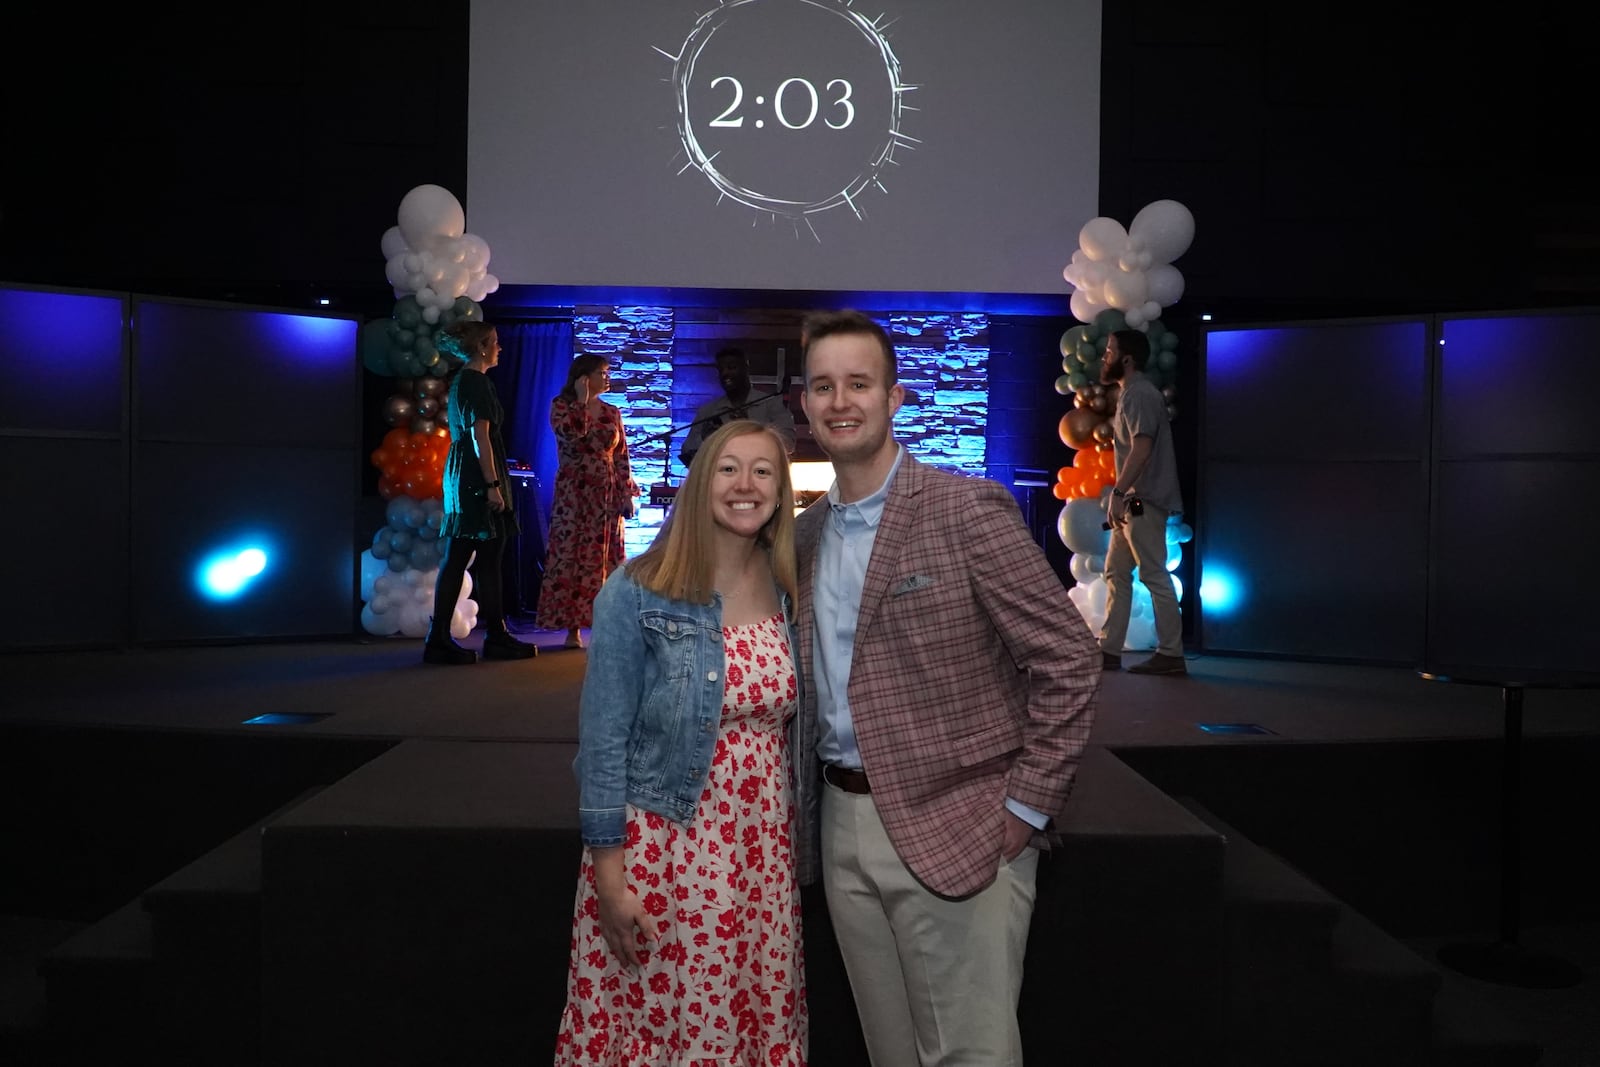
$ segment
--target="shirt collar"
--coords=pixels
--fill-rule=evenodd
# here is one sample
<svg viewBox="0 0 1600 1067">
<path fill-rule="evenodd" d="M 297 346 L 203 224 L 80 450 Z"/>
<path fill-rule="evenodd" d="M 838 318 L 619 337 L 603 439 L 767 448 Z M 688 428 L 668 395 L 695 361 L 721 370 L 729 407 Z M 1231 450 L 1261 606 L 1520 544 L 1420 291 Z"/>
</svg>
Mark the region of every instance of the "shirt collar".
<svg viewBox="0 0 1600 1067">
<path fill-rule="evenodd" d="M 838 520 L 850 509 L 854 509 L 868 527 L 875 527 L 881 519 L 889 490 L 905 454 L 904 446 L 896 441 L 897 450 L 895 459 L 882 484 L 872 494 L 851 503 L 841 503 L 837 479 L 827 492 L 831 513 Z"/>
</svg>

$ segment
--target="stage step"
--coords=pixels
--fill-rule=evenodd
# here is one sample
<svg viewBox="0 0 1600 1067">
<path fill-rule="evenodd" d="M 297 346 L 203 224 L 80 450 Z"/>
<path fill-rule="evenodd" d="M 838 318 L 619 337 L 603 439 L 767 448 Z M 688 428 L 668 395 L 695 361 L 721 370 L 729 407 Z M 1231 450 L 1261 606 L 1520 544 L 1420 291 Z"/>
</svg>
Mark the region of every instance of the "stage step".
<svg viewBox="0 0 1600 1067">
<path fill-rule="evenodd" d="M 13 1067 L 28 1067 L 41 1063 L 46 1052 L 46 986 L 39 970 L 39 961 L 44 954 L 83 930 L 87 924 L 76 921 L 0 914 L 0 1063 Z"/>
<path fill-rule="evenodd" d="M 38 969 L 45 979 L 46 1042 L 60 1063 L 76 1063 L 106 1056 L 123 1063 L 123 1045 L 148 1052 L 164 1064 L 202 1067 L 249 1067 L 259 1061 L 260 889 L 260 838 L 264 825 L 317 793 L 311 789 L 144 891 L 139 897 L 41 956 Z"/>
<path fill-rule="evenodd" d="M 1488 1014 L 1481 1014 L 1475 1027 L 1464 1025 L 1455 991 L 1444 994 L 1444 975 L 1435 966 L 1314 882 L 1284 858 L 1254 842 L 1191 798 L 1178 798 L 1184 807 L 1221 833 L 1227 841 L 1225 875 L 1227 930 L 1228 1062 L 1243 1067 L 1327 1067 L 1431 1064 L 1435 1067 L 1513 1067 L 1526 1063 L 1531 1045 Z"/>
<path fill-rule="evenodd" d="M 311 1067 L 354 1062 L 512 1064 L 548 1059 L 564 998 L 572 903 L 580 855 L 571 743 L 409 741 L 372 761 L 267 827 L 263 839 L 263 1063 L 270 1067 Z M 1215 1063 L 1223 851 L 1221 836 L 1098 746 L 1086 753 L 1078 788 L 1061 826 L 1062 846 L 1043 859 L 1022 1009 L 1030 1065 L 1116 1063 L 1121 1067 Z M 814 1063 L 854 1067 L 860 1039 L 843 977 L 822 946 L 825 930 L 808 929 Z"/>
<path fill-rule="evenodd" d="M 310 789 L 145 891 L 140 900 L 151 918 L 155 965 L 169 1019 L 168 1063 L 190 1063 L 207 1067 L 249 1067 L 259 1061 L 260 1031 L 261 908 L 261 839 L 266 825 L 318 794 L 321 787 Z"/>
<path fill-rule="evenodd" d="M 160 998 L 156 990 L 150 918 L 136 899 L 80 931 L 43 955 L 38 966 L 46 987 L 46 1038 L 53 1061 L 65 1064 L 160 1062 L 164 1039 Z"/>
</svg>

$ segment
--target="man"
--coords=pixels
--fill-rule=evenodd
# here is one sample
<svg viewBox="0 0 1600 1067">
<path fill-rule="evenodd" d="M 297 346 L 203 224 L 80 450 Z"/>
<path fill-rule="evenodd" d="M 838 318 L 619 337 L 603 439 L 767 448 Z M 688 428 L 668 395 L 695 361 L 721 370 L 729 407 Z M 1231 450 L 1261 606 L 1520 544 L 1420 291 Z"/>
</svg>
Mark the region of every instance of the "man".
<svg viewBox="0 0 1600 1067">
<path fill-rule="evenodd" d="M 742 350 L 736 347 L 726 347 L 716 353 L 715 363 L 725 395 L 700 406 L 695 412 L 693 422 L 680 451 L 680 460 L 687 466 L 705 438 L 726 421 L 748 418 L 773 428 L 784 442 L 787 453 L 793 455 L 796 439 L 794 418 L 781 394 L 752 397 L 752 386 L 747 358 Z"/>
<path fill-rule="evenodd" d="M 1149 659 L 1128 669 L 1131 674 L 1187 675 L 1182 643 L 1181 616 L 1173 583 L 1166 566 L 1168 549 L 1166 535 L 1169 517 L 1183 510 L 1166 401 L 1144 372 L 1150 353 L 1148 337 L 1135 329 L 1117 330 L 1108 340 L 1100 377 L 1104 384 L 1121 383 L 1120 397 L 1112 420 L 1116 478 L 1107 507 L 1111 536 L 1105 562 L 1108 595 L 1101 645 L 1104 670 L 1119 670 L 1131 609 L 1132 577 L 1135 566 L 1153 602 L 1158 649 Z"/>
<path fill-rule="evenodd" d="M 1039 547 L 1029 538 L 1013 497 L 994 481 L 950 474 L 922 464 L 891 437 L 891 422 L 904 397 L 889 336 L 867 316 L 848 310 L 809 317 L 802 407 L 837 476 L 832 489 L 797 520 L 800 661 L 808 682 L 792 740 L 796 770 L 795 852 L 801 884 L 821 878 L 873 1067 L 937 1067 L 953 1063 L 1022 1064 L 1016 1013 L 1041 840 L 1065 805 L 1092 722 L 1100 675 L 1093 638 L 1072 622 L 1074 609 Z"/>
</svg>

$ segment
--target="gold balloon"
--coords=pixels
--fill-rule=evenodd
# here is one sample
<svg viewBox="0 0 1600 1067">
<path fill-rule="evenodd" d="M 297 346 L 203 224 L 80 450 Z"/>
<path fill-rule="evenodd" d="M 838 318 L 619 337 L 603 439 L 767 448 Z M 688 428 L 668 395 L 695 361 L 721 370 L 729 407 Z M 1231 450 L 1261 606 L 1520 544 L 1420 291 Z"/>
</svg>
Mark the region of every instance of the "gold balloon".
<svg viewBox="0 0 1600 1067">
<path fill-rule="evenodd" d="M 1102 416 L 1089 408 L 1077 408 L 1063 416 L 1058 425 L 1058 434 L 1063 443 L 1074 449 L 1079 449 L 1092 445 L 1094 438 L 1094 429 L 1102 420 Z"/>
</svg>

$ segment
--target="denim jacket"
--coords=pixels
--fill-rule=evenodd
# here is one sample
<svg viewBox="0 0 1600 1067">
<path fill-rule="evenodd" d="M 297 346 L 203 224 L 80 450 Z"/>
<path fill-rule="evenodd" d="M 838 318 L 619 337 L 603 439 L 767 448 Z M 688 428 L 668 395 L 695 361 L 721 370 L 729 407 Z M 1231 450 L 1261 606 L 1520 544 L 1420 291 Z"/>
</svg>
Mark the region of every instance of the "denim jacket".
<svg viewBox="0 0 1600 1067">
<path fill-rule="evenodd" d="M 594 600 L 591 645 L 580 703 L 579 744 L 574 770 L 578 780 L 580 827 L 585 846 L 606 847 L 624 843 L 627 803 L 685 825 L 692 819 L 705 785 L 719 731 L 725 684 L 720 595 L 705 605 L 667 599 L 639 585 L 620 568 L 609 577 Z M 798 644 L 789 597 L 779 593 L 798 674 Z"/>
</svg>

